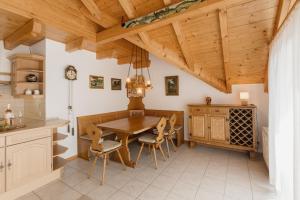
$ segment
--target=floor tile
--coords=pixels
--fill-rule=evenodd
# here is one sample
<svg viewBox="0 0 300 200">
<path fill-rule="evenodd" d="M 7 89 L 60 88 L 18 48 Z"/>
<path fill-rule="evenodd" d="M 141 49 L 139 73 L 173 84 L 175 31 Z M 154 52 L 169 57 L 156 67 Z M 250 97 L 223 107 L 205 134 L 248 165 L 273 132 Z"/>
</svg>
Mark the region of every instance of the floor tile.
<svg viewBox="0 0 300 200">
<path fill-rule="evenodd" d="M 160 175 L 153 181 L 151 185 L 161 188 L 161 189 L 166 191 L 170 191 L 175 184 L 176 184 L 177 180 L 178 179 L 171 177 L 167 176 L 160 174 L 162 175 Z"/>
<path fill-rule="evenodd" d="M 150 186 L 143 192 L 142 193 L 138 198 L 138 199 L 143 200 L 162 200 L 166 198 L 164 197 L 166 197 L 168 193 L 165 191 L 155 186 L 151 186 L 153 185 Z"/>
<path fill-rule="evenodd" d="M 16 199 L 18 200 L 40 200 L 40 198 L 35 194 L 31 192 L 32 193 L 29 193 L 19 198 Z"/>
<path fill-rule="evenodd" d="M 190 199 L 191 200 L 195 198 L 197 192 L 197 188 L 199 188 L 195 186 L 190 184 L 183 183 L 179 181 L 178 181 L 172 189 L 171 192 L 178 195 L 185 197 L 186 199 Z"/>
<path fill-rule="evenodd" d="M 121 192 L 122 191 L 126 193 L 135 197 L 138 197 L 148 186 L 149 185 L 141 181 L 134 179 L 130 181 L 125 185 L 125 186 L 121 188 Z"/>
<path fill-rule="evenodd" d="M 111 186 L 107 185 L 102 185 L 98 187 L 97 188 L 90 192 L 85 196 L 87 196 L 93 200 L 105 200 L 110 198 L 113 194 L 117 192 L 117 189 Z"/>
</svg>

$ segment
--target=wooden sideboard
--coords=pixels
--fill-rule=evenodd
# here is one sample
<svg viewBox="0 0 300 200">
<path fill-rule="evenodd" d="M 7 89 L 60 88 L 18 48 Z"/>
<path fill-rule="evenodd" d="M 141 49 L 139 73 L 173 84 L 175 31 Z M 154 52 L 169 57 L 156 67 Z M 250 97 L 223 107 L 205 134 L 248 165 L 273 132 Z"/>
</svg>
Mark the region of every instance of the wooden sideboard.
<svg viewBox="0 0 300 200">
<path fill-rule="evenodd" d="M 193 146 L 197 143 L 213 146 L 226 148 L 234 150 L 245 151 L 250 152 L 250 158 L 254 157 L 257 150 L 257 136 L 256 113 L 256 106 L 252 105 L 247 106 L 225 105 L 204 105 L 188 105 L 189 109 L 189 123 L 190 145 Z"/>
</svg>

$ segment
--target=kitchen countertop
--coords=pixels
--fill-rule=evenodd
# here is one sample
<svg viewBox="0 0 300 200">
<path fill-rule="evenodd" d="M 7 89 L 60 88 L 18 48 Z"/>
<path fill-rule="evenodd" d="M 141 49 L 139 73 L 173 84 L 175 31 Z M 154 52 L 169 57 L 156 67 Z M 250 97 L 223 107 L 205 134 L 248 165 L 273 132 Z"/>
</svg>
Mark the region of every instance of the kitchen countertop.
<svg viewBox="0 0 300 200">
<path fill-rule="evenodd" d="M 21 128 L 18 128 L 6 131 L 0 132 L 0 137 L 3 136 L 11 135 L 20 133 L 25 132 L 29 130 L 35 130 L 49 128 L 56 128 L 64 126 L 68 124 L 69 122 L 70 121 L 66 120 L 55 118 L 56 119 L 43 120 L 25 119 L 24 120 L 25 127 Z"/>
</svg>

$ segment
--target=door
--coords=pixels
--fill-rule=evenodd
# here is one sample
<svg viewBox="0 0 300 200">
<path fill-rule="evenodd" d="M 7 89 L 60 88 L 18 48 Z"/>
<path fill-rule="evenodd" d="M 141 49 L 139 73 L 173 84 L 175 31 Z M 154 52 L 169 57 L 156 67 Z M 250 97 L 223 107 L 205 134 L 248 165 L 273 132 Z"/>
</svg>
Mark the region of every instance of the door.
<svg viewBox="0 0 300 200">
<path fill-rule="evenodd" d="M 6 148 L 6 186 L 7 191 L 15 188 L 21 185 L 25 184 L 50 173 L 51 173 L 52 154 L 51 153 L 52 146 L 51 141 L 51 136 L 46 138 L 40 139 L 11 146 Z"/>
<path fill-rule="evenodd" d="M 190 121 L 190 132 L 191 136 L 197 138 L 201 139 L 205 139 L 207 138 L 206 135 L 206 116 L 204 115 L 193 115 L 195 116 L 191 116 Z"/>
<path fill-rule="evenodd" d="M 209 124 L 210 140 L 212 141 L 225 143 L 229 143 L 229 124 L 226 116 L 210 116 L 209 118 L 210 123 Z"/>
<path fill-rule="evenodd" d="M 3 193 L 5 190 L 5 152 L 4 148 L 0 148 L 0 193 Z"/>
</svg>

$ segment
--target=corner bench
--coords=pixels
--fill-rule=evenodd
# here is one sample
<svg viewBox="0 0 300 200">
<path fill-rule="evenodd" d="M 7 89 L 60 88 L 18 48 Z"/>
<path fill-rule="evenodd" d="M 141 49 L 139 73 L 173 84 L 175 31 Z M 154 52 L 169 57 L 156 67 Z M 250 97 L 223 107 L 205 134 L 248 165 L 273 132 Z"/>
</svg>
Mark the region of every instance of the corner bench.
<svg viewBox="0 0 300 200">
<path fill-rule="evenodd" d="M 97 124 L 111 121 L 129 117 L 131 113 L 127 110 L 120 111 L 106 113 L 103 113 L 94 115 L 82 116 L 77 117 L 77 139 L 78 153 L 78 157 L 88 160 L 89 150 L 90 145 L 91 141 L 86 132 L 86 128 L 91 124 Z M 161 110 L 157 110 L 147 109 L 145 111 L 145 116 L 170 117 L 174 113 L 176 114 L 177 118 L 176 126 L 179 127 L 178 131 L 176 132 L 176 136 L 177 141 L 176 142 L 177 146 L 179 146 L 183 143 L 184 117 L 184 111 Z M 104 137 L 114 137 L 114 133 L 108 130 L 104 130 Z M 133 137 L 134 138 L 130 138 L 129 142 L 134 142 L 137 138 Z"/>
</svg>

